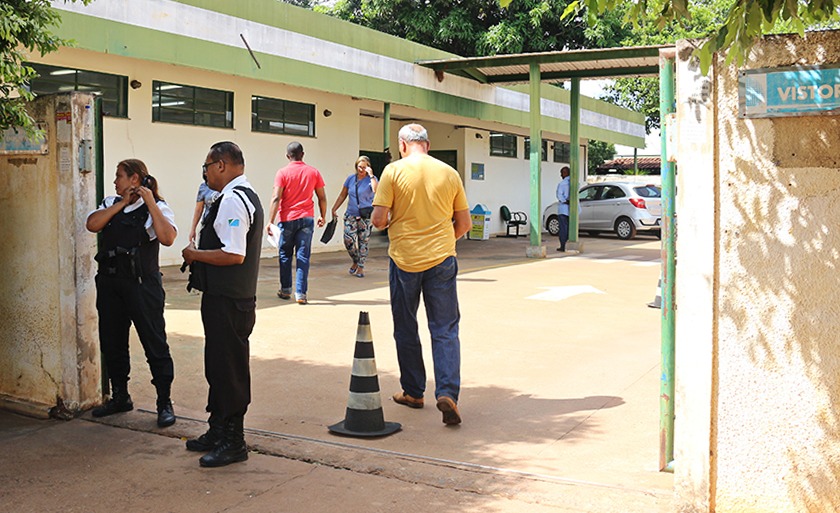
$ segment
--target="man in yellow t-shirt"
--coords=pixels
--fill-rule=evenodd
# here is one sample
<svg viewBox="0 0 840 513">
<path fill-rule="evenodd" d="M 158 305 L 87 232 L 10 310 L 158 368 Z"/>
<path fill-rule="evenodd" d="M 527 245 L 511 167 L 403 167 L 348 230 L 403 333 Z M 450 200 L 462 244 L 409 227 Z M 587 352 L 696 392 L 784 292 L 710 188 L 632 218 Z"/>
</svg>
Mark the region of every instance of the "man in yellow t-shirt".
<svg viewBox="0 0 840 513">
<path fill-rule="evenodd" d="M 395 341 L 400 369 L 402 391 L 392 396 L 395 402 L 414 408 L 423 408 L 426 377 L 417 323 L 417 312 L 422 292 L 431 333 L 437 404 L 446 425 L 460 424 L 461 418 L 457 405 L 460 389 L 460 346 L 458 328 L 460 318 L 456 287 L 457 270 L 456 241 L 470 229 L 471 221 L 465 192 L 459 175 L 453 168 L 427 154 L 430 146 L 427 130 L 419 124 L 408 124 L 399 130 L 399 148 L 401 159 L 388 165 L 383 172 L 373 203 L 372 224 L 381 230 L 387 227 L 390 241 L 389 281 Z"/>
</svg>

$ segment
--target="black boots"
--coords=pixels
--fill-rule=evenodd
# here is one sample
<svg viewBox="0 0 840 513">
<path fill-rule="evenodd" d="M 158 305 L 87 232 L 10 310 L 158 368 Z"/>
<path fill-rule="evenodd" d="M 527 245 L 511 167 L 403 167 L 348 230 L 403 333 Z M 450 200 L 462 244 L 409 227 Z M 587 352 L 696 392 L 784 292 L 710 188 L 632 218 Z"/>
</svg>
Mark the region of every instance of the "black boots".
<svg viewBox="0 0 840 513">
<path fill-rule="evenodd" d="M 207 452 L 212 450 L 222 442 L 224 435 L 225 422 L 211 414 L 208 421 L 209 425 L 208 431 L 194 439 L 187 440 L 186 445 L 187 450 L 199 452 Z"/>
<path fill-rule="evenodd" d="M 176 421 L 176 419 L 171 401 L 168 398 L 164 399 L 158 398 L 157 403 L 157 425 L 161 428 L 167 427 L 173 425 Z"/>
<path fill-rule="evenodd" d="M 161 428 L 167 427 L 173 425 L 176 421 L 176 419 L 171 401 L 171 379 L 161 385 L 158 379 L 153 379 L 152 382 L 155 386 L 157 394 L 156 409 L 157 407 L 157 425 Z"/>
<path fill-rule="evenodd" d="M 93 409 L 91 413 L 93 417 L 103 417 L 122 412 L 125 412 L 133 410 L 133 404 L 130 396 L 127 391 L 127 387 L 122 387 L 114 385 L 112 391 L 112 395 L 110 399 L 101 405 Z"/>
<path fill-rule="evenodd" d="M 112 395 L 110 399 L 101 405 L 93 409 L 91 413 L 93 417 L 103 417 L 119 413 L 133 410 L 133 403 L 130 396 L 127 391 L 127 387 L 122 385 L 112 385 Z M 159 390 L 157 402 L 157 425 L 162 428 L 170 426 L 174 424 L 176 419 L 171 401 L 168 392 L 162 395 Z"/>
<path fill-rule="evenodd" d="M 221 442 L 210 452 L 201 457 L 199 462 L 202 467 L 218 467 L 227 465 L 232 463 L 244 461 L 248 459 L 248 454 L 247 447 L 244 440 L 244 416 L 234 416 L 227 419 L 224 424 Z M 209 430 L 205 435 L 210 434 Z"/>
</svg>

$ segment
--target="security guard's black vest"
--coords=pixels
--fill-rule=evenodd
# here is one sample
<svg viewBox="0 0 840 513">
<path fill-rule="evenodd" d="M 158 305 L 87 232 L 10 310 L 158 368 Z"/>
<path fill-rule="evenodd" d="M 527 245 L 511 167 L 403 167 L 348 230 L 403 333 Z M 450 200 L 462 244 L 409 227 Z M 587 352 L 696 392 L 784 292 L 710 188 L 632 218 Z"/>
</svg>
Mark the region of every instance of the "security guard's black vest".
<svg viewBox="0 0 840 513">
<path fill-rule="evenodd" d="M 151 241 L 145 227 L 146 222 L 150 214 L 147 205 L 143 205 L 128 213 L 121 210 L 115 215 L 111 219 L 101 232 L 100 250 L 96 257 L 99 267 L 99 274 L 113 277 L 137 279 L 142 282 L 142 278 L 160 274 L 159 265 L 159 241 L 155 239 Z"/>
<path fill-rule="evenodd" d="M 193 268 L 193 273 L 198 272 L 202 275 L 203 282 L 199 289 L 208 294 L 219 295 L 237 299 L 255 298 L 261 248 L 261 239 L 263 223 L 263 210 L 258 195 L 250 188 L 240 186 L 235 188 L 230 193 L 233 201 L 242 201 L 248 211 L 247 205 L 241 195 L 246 195 L 255 208 L 246 240 L 246 253 L 244 262 L 238 265 L 220 266 L 197 262 L 192 265 L 200 264 L 199 269 Z M 217 217 L 222 198 L 221 195 L 211 206 L 205 219 L 199 238 L 198 249 L 205 250 L 221 249 L 223 246 L 213 226 Z"/>
</svg>

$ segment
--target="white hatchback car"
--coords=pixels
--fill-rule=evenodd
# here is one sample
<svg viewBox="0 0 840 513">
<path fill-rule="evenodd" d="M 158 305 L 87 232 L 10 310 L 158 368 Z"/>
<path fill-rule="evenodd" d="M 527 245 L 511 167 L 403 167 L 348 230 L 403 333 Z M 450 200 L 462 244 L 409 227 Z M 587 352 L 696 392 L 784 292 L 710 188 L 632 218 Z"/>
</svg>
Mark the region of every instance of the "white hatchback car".
<svg viewBox="0 0 840 513">
<path fill-rule="evenodd" d="M 626 182 L 604 182 L 586 185 L 580 189 L 579 196 L 580 204 L 579 231 L 595 235 L 601 232 L 614 231 L 621 240 L 633 239 L 638 232 L 646 232 L 660 237 L 661 229 L 661 190 L 657 185 Z M 545 208 L 543 216 L 543 226 L 548 233 L 555 236 L 559 233 L 559 218 L 557 212 L 557 201 Z"/>
</svg>

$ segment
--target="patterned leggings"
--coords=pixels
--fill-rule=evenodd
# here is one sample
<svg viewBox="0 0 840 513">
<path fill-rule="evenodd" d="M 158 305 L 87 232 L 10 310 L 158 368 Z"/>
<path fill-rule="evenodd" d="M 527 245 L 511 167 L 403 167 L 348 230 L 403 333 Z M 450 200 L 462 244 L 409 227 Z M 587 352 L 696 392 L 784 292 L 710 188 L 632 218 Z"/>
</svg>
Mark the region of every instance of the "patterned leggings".
<svg viewBox="0 0 840 513">
<path fill-rule="evenodd" d="M 344 231 L 343 238 L 344 244 L 354 264 L 363 268 L 368 254 L 368 244 L 371 232 L 371 223 L 370 219 L 363 219 L 358 216 L 344 216 Z"/>
</svg>

